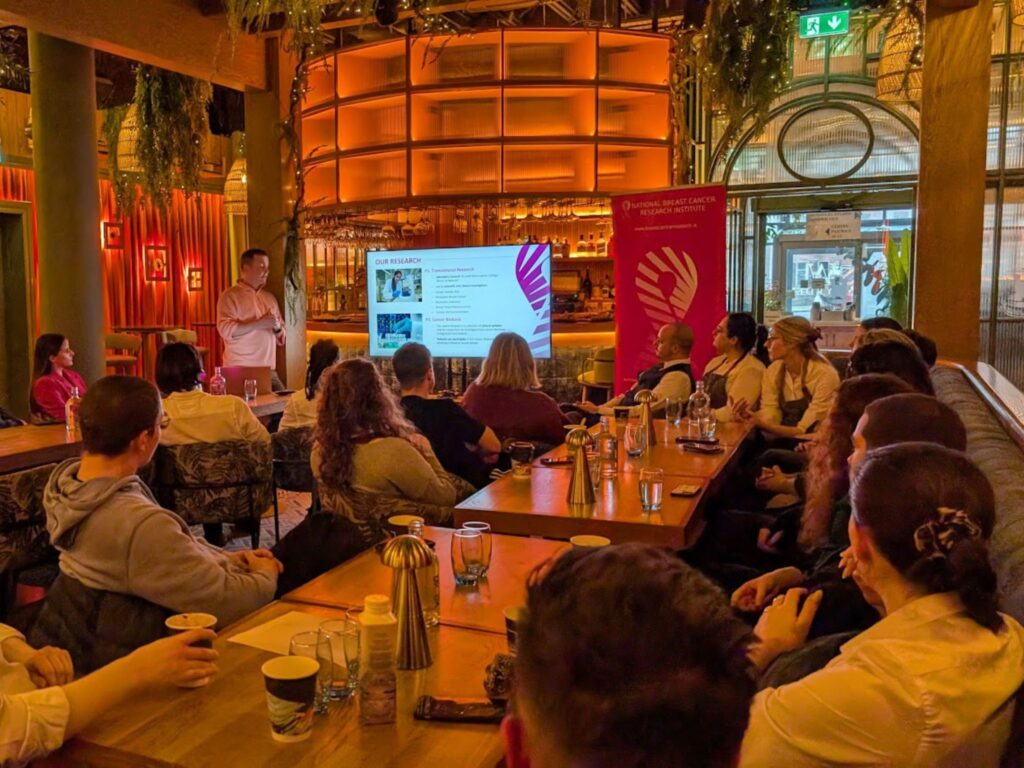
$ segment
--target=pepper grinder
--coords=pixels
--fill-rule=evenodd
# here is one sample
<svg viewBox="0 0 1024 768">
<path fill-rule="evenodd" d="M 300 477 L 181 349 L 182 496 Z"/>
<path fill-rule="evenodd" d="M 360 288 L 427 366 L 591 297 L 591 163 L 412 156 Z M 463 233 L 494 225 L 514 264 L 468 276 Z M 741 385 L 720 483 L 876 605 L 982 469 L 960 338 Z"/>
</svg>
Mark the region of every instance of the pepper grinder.
<svg viewBox="0 0 1024 768">
<path fill-rule="evenodd" d="M 657 442 L 654 421 L 651 411 L 651 403 L 655 398 L 654 393 L 648 389 L 644 389 L 637 392 L 635 396 L 635 401 L 639 404 L 640 412 L 640 424 L 644 426 L 647 437 L 647 445 L 644 453 L 649 452 Z"/>
<path fill-rule="evenodd" d="M 586 447 L 594 441 L 587 428 L 577 427 L 569 431 L 566 440 L 569 452 L 573 455 L 573 461 L 567 499 L 570 506 L 592 505 L 596 501 L 590 473 Z"/>
<path fill-rule="evenodd" d="M 416 575 L 417 569 L 429 566 L 432 562 L 432 552 L 424 540 L 412 535 L 400 535 L 389 540 L 382 551 L 381 558 L 384 565 L 394 569 L 393 595 L 398 624 L 397 649 L 397 668 L 404 670 L 428 668 L 432 662 Z"/>
</svg>

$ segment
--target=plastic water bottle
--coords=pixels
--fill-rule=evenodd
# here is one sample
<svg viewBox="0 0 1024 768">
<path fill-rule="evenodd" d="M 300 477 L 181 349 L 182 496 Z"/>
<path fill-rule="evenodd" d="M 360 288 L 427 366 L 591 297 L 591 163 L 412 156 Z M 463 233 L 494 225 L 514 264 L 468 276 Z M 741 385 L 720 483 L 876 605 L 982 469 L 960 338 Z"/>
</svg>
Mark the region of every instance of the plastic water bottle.
<svg viewBox="0 0 1024 768">
<path fill-rule="evenodd" d="M 418 569 L 416 574 L 418 589 L 425 625 L 429 627 L 437 626 L 440 622 L 440 597 L 439 574 L 439 562 L 434 542 L 425 539 L 422 520 L 412 520 L 408 527 L 409 534 L 424 540 L 430 547 L 432 552 L 432 560 L 431 565 Z"/>
<path fill-rule="evenodd" d="M 600 430 L 595 439 L 600 465 L 600 476 L 604 478 L 611 478 L 616 476 L 618 467 L 618 441 L 616 435 L 610 431 L 608 416 L 600 417 Z"/>
<path fill-rule="evenodd" d="M 704 390 L 703 381 L 697 381 L 695 390 L 689 398 L 687 406 L 688 428 L 690 437 L 703 437 L 709 420 L 714 418 L 710 405 L 710 399 Z"/>
<path fill-rule="evenodd" d="M 79 389 L 76 385 L 71 388 L 71 394 L 65 405 L 65 419 L 66 431 L 70 434 L 77 434 L 80 430 L 80 418 L 79 414 L 80 410 L 81 400 Z"/>
<path fill-rule="evenodd" d="M 215 369 L 214 375 L 209 379 L 209 393 L 212 395 L 226 395 L 226 380 L 222 373 L 222 368 L 218 365 Z"/>
<path fill-rule="evenodd" d="M 359 719 L 362 724 L 394 723 L 396 719 L 397 697 L 397 666 L 396 657 L 397 635 L 397 620 L 391 609 L 391 600 L 385 595 L 367 595 L 364 604 L 364 610 L 360 616 L 360 667 L 359 696 L 360 706 Z"/>
</svg>

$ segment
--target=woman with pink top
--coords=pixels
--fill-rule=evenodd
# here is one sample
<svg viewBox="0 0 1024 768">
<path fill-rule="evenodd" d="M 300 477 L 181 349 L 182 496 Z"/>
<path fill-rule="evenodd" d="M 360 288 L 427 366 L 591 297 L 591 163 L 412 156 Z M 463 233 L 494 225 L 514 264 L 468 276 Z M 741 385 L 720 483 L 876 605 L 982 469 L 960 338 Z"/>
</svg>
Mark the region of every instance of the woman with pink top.
<svg viewBox="0 0 1024 768">
<path fill-rule="evenodd" d="M 43 422 L 63 422 L 65 418 L 65 404 L 71 396 L 73 388 L 77 388 L 80 396 L 84 396 L 87 387 L 81 376 L 70 368 L 74 365 L 74 352 L 70 347 L 68 339 L 63 334 L 47 333 L 41 335 L 36 341 L 34 353 L 33 381 L 30 396 L 30 406 L 33 420 Z"/>
</svg>

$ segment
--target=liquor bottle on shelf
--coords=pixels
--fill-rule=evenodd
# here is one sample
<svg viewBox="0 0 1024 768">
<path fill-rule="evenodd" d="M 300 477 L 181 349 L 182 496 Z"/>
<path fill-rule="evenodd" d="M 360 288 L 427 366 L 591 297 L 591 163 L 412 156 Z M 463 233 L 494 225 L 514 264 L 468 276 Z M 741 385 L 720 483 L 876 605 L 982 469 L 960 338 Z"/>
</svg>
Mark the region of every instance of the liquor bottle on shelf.
<svg viewBox="0 0 1024 768">
<path fill-rule="evenodd" d="M 577 244 L 576 249 L 575 255 L 582 258 L 586 256 L 586 242 L 582 233 L 581 233 Z"/>
<path fill-rule="evenodd" d="M 571 255 L 571 246 L 567 238 L 563 238 L 562 243 L 562 247 L 561 254 L 563 258 L 569 258 Z"/>
<path fill-rule="evenodd" d="M 596 248 L 596 255 L 603 258 L 607 256 L 607 242 L 604 235 L 603 230 L 599 230 Z"/>
<path fill-rule="evenodd" d="M 592 291 L 592 282 L 590 277 L 589 268 L 585 271 L 585 276 L 581 286 L 581 293 L 584 300 L 590 299 Z"/>
<path fill-rule="evenodd" d="M 602 278 L 601 285 L 601 299 L 609 299 L 611 294 L 611 286 L 609 277 L 606 275 Z"/>
<path fill-rule="evenodd" d="M 596 257 L 597 251 L 593 233 L 589 234 L 589 240 L 586 245 L 587 253 L 588 257 Z"/>
</svg>

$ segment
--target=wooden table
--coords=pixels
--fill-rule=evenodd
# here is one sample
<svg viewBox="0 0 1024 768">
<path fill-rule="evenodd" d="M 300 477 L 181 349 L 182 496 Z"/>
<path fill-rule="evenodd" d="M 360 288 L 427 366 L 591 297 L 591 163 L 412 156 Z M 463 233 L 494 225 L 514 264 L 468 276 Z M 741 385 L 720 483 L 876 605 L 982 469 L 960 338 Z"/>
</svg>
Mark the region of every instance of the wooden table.
<svg viewBox="0 0 1024 768">
<path fill-rule="evenodd" d="M 398 673 L 398 716 L 395 724 L 360 726 L 355 701 L 331 703 L 328 714 L 317 717 L 310 740 L 285 745 L 272 740 L 260 666 L 274 654 L 229 642 L 225 639 L 293 610 L 333 618 L 343 617 L 344 610 L 282 601 L 272 604 L 223 631 L 217 641 L 219 674 L 206 687 L 193 690 L 179 689 L 149 694 L 106 714 L 47 761 L 46 765 L 214 768 L 229 766 L 292 768 L 299 766 L 456 766 L 493 768 L 502 757 L 503 748 L 498 726 L 422 722 L 411 718 L 417 697 L 428 694 L 443 698 L 485 698 L 483 683 L 486 665 L 499 653 L 508 652 L 504 635 L 443 626 L 429 631 L 433 665 L 425 670 Z"/>
<path fill-rule="evenodd" d="M 639 494 L 639 475 L 635 473 L 620 473 L 615 480 L 602 480 L 596 493 L 596 503 L 587 507 L 570 508 L 566 500 L 571 472 L 548 469 L 534 471 L 529 479 L 519 479 L 508 475 L 490 484 L 455 507 L 455 519 L 458 525 L 470 520 L 479 520 L 489 523 L 495 532 L 566 539 L 579 534 L 594 534 L 608 537 L 612 542 L 639 541 L 681 548 L 690 546 L 696 536 L 686 531 L 704 493 L 690 498 L 670 497 L 669 492 L 677 483 L 705 484 L 704 478 L 675 475 L 666 477 L 664 502 L 660 511 L 648 514 L 641 509 Z"/>
<path fill-rule="evenodd" d="M 245 401 L 255 415 L 262 421 L 267 421 L 275 415 L 283 413 L 290 395 L 279 395 L 275 393 L 267 393 L 256 396 L 255 400 Z"/>
<path fill-rule="evenodd" d="M 70 437 L 63 423 L 40 426 L 30 425 L 0 430 L 0 475 L 59 461 L 79 455 L 81 448 L 80 436 Z"/>
<path fill-rule="evenodd" d="M 443 625 L 481 630 L 505 634 L 503 610 L 507 607 L 525 603 L 525 582 L 533 567 L 569 548 L 566 542 L 496 534 L 492 535 L 492 558 L 489 573 L 476 587 L 457 586 L 454 581 L 450 558 L 452 529 L 427 527 L 424 534 L 436 543 L 440 567 L 441 621 Z M 361 604 L 366 594 L 390 594 L 393 571 L 383 565 L 375 551 L 370 550 L 284 596 L 289 601 L 340 607 L 353 607 Z"/>
</svg>

